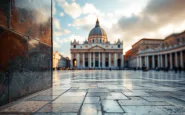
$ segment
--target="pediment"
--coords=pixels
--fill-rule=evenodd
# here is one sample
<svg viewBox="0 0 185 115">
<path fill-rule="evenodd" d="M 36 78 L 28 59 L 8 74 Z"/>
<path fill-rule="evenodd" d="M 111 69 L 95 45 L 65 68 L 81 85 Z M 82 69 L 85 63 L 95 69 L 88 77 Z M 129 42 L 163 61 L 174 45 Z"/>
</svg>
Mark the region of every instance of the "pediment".
<svg viewBox="0 0 185 115">
<path fill-rule="evenodd" d="M 92 50 L 103 50 L 105 49 L 100 46 L 96 45 L 97 46 L 93 46 L 93 47 L 89 49 Z"/>
</svg>

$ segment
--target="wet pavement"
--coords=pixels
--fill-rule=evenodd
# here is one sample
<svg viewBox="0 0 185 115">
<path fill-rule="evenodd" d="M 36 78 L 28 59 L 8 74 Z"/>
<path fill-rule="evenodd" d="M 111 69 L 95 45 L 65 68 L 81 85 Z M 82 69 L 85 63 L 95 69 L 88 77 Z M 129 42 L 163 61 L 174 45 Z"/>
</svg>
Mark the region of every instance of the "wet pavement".
<svg viewBox="0 0 185 115">
<path fill-rule="evenodd" d="M 0 114 L 9 115 L 27 115 L 31 114 L 36 115 L 185 115 L 185 72 L 178 73 L 170 72 L 162 72 L 151 71 L 147 72 L 137 71 L 131 71 L 127 70 L 121 71 L 95 70 L 82 70 L 80 71 L 53 71 L 53 87 L 51 88 L 34 94 L 7 105 L 3 106 L 0 110 Z"/>
</svg>

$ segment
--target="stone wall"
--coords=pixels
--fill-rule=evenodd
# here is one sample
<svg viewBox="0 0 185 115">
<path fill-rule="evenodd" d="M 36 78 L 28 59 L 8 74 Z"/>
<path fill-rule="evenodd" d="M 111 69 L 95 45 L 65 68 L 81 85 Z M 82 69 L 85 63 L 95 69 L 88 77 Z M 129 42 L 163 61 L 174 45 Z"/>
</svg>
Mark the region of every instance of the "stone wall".
<svg viewBox="0 0 185 115">
<path fill-rule="evenodd" d="M 32 0 L 32 2 L 25 0 L 1 0 L 0 3 L 0 106 L 13 101 L 22 97 L 33 93 L 47 88 L 52 86 L 52 57 L 51 20 L 51 0 L 44 1 L 46 0 Z"/>
</svg>

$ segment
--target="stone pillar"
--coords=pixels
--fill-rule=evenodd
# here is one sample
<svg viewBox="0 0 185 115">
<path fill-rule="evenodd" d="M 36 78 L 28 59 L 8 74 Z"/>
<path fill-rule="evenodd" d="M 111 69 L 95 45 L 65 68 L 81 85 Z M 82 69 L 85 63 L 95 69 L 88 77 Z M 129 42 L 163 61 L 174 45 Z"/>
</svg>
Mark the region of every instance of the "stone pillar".
<svg viewBox="0 0 185 115">
<path fill-rule="evenodd" d="M 111 53 L 109 53 L 109 67 L 111 67 Z"/>
<path fill-rule="evenodd" d="M 149 68 L 149 58 L 148 60 L 149 56 L 144 57 L 146 58 L 146 67 Z"/>
<path fill-rule="evenodd" d="M 95 52 L 93 52 L 93 67 L 95 67 Z"/>
<path fill-rule="evenodd" d="M 142 67 L 142 56 L 140 56 L 140 70 Z"/>
<path fill-rule="evenodd" d="M 114 56 L 114 66 L 117 67 L 117 53 L 115 53 Z"/>
<path fill-rule="evenodd" d="M 100 64 L 100 51 L 99 53 L 98 57 L 99 55 L 99 61 L 98 59 L 99 65 L 99 69 L 101 67 Z"/>
<path fill-rule="evenodd" d="M 79 53 L 77 53 L 77 68 L 81 67 L 80 66 L 80 64 L 79 61 L 80 63 Z"/>
<path fill-rule="evenodd" d="M 85 69 L 85 53 L 83 53 L 83 58 L 82 63 L 83 61 L 83 66 Z"/>
<path fill-rule="evenodd" d="M 168 56 L 169 55 L 165 54 L 165 67 L 168 67 Z"/>
<path fill-rule="evenodd" d="M 153 55 L 152 58 L 152 68 L 155 69 L 155 55 Z"/>
<path fill-rule="evenodd" d="M 178 55 L 176 51 L 175 54 L 175 66 L 178 67 L 179 66 L 178 61 Z"/>
<path fill-rule="evenodd" d="M 139 65 L 139 59 L 137 55 L 136 60 L 136 69 Z"/>
<path fill-rule="evenodd" d="M 160 65 L 160 55 L 158 55 L 158 68 L 162 67 Z"/>
<path fill-rule="evenodd" d="M 89 65 L 88 65 L 91 69 L 91 53 L 92 52 L 88 53 L 89 55 L 89 59 L 88 57 L 89 63 Z"/>
<path fill-rule="evenodd" d="M 172 57 L 172 53 L 170 53 L 170 69 L 173 69 L 173 62 Z"/>
<path fill-rule="evenodd" d="M 106 53 L 102 52 L 102 66 L 104 69 L 105 65 L 105 54 Z"/>
<path fill-rule="evenodd" d="M 71 52 L 71 56 L 70 65 L 71 69 L 73 66 L 73 54 Z"/>
<path fill-rule="evenodd" d="M 183 51 L 181 51 L 180 54 L 180 63 L 182 68 L 184 68 L 184 64 L 183 55 Z"/>
<path fill-rule="evenodd" d="M 121 66 L 123 69 L 124 65 L 124 57 L 122 53 L 121 55 Z"/>
<path fill-rule="evenodd" d="M 161 63 L 161 67 L 163 67 L 163 55 L 160 55 Z"/>
</svg>

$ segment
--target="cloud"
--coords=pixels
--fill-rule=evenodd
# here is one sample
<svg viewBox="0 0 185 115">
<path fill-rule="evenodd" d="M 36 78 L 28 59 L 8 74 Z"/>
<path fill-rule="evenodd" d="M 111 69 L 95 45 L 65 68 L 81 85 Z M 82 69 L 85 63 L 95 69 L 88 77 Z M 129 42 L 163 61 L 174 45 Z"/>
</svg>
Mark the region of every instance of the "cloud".
<svg viewBox="0 0 185 115">
<path fill-rule="evenodd" d="M 138 14 L 134 14 L 129 17 L 122 16 L 116 25 L 114 25 L 115 31 L 121 33 L 124 38 L 123 40 L 128 44 L 132 44 L 134 43 L 143 37 L 152 37 L 163 38 L 167 35 L 171 34 L 172 32 L 176 32 L 177 29 L 172 29 L 178 27 L 185 21 L 184 16 L 185 18 L 185 10 L 184 3 L 185 5 L 185 0 L 177 0 L 179 1 L 171 0 L 150 0 L 144 9 Z M 180 31 L 180 29 L 177 30 Z M 185 29 L 185 28 L 181 28 L 184 29 Z"/>
<path fill-rule="evenodd" d="M 53 41 L 53 47 L 58 49 L 59 48 L 61 47 L 59 43 L 55 41 Z"/>
<path fill-rule="evenodd" d="M 53 24 L 54 22 L 54 28 L 59 29 L 57 30 L 61 30 L 61 25 L 59 19 L 54 18 Z"/>
<path fill-rule="evenodd" d="M 71 17 L 75 19 L 80 16 L 82 11 L 81 12 L 81 8 L 79 4 L 75 3 L 75 1 L 74 1 L 70 4 L 67 2 L 63 0 L 58 0 L 59 7 L 60 6 L 61 6 L 66 14 L 70 15 Z"/>
<path fill-rule="evenodd" d="M 97 8 L 92 4 L 86 3 L 84 7 L 82 9 L 83 14 L 93 14 L 93 13 L 98 15 L 100 12 L 101 11 L 97 10 Z"/>
<path fill-rule="evenodd" d="M 77 42 L 78 41 L 81 43 L 83 43 L 85 39 L 85 37 L 84 36 L 72 35 L 71 35 L 68 37 L 60 39 L 59 37 L 56 37 L 56 42 L 61 44 L 66 43 L 71 43 L 69 42 L 74 41 L 75 38 Z"/>
<path fill-rule="evenodd" d="M 64 14 L 62 11 L 60 14 L 61 17 L 65 15 Z"/>
<path fill-rule="evenodd" d="M 69 30 L 66 29 L 62 30 L 55 30 L 54 33 L 55 38 L 56 37 L 70 34 L 72 32 Z"/>
</svg>

